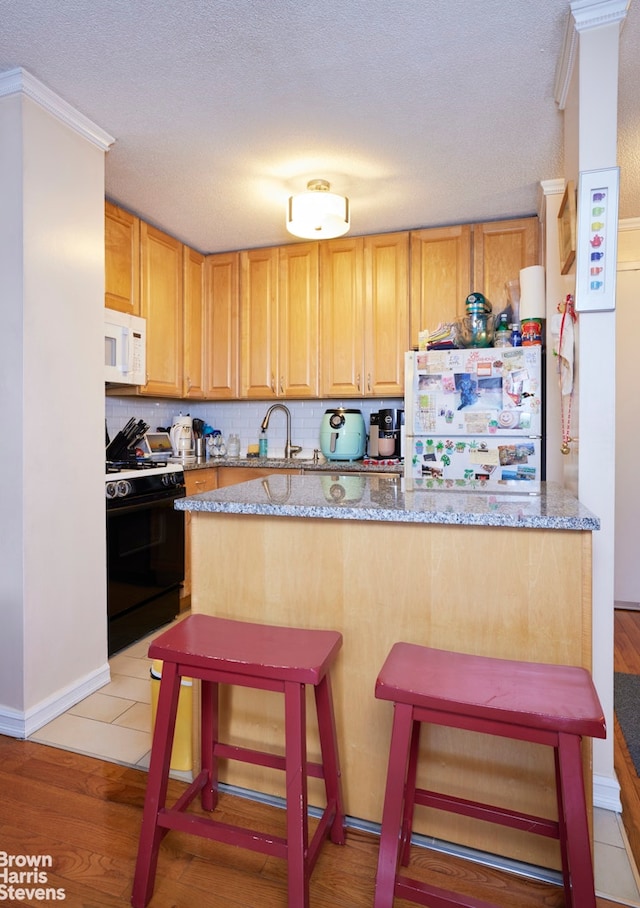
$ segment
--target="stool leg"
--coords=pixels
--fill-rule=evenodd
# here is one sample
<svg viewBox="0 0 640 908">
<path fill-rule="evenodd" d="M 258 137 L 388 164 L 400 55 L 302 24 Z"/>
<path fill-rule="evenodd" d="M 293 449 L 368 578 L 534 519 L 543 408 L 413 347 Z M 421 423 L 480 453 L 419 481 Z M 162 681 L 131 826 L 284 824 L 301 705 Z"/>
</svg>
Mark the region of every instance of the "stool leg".
<svg viewBox="0 0 640 908">
<path fill-rule="evenodd" d="M 297 682 L 286 682 L 284 687 L 285 701 L 285 745 L 288 885 L 288 908 L 309 908 L 309 898 L 308 875 L 306 871 L 306 859 L 308 847 L 307 794 L 306 714 L 305 685 Z"/>
<path fill-rule="evenodd" d="M 421 722 L 413 721 L 407 777 L 404 796 L 404 809 L 401 838 L 402 849 L 400 859 L 404 866 L 408 865 L 410 857 L 411 839 L 415 802 L 415 796 L 418 760 L 420 737 Z"/>
<path fill-rule="evenodd" d="M 591 848 L 585 801 L 580 742 L 579 736 L 560 733 L 558 737 L 558 757 L 562 806 L 562 812 L 566 833 L 566 846 L 568 867 L 571 881 L 571 890 L 567 898 L 567 908 L 596 908 Z"/>
<path fill-rule="evenodd" d="M 331 840 L 337 844 L 345 844 L 344 817 L 344 811 L 341 787 L 341 775 L 337 743 L 337 735 L 330 677 L 328 673 L 315 688 L 315 697 L 327 803 L 335 804 L 335 815 L 331 828 Z"/>
<path fill-rule="evenodd" d="M 201 768 L 207 772 L 207 781 L 201 792 L 201 802 L 204 810 L 213 811 L 217 805 L 219 776 L 218 769 L 219 762 L 214 752 L 219 736 L 219 685 L 215 682 L 201 680 Z"/>
<path fill-rule="evenodd" d="M 410 705 L 397 703 L 394 707 L 394 713 L 383 811 L 375 892 L 374 908 L 392 908 L 394 897 L 395 882 L 398 865 L 398 857 L 401 843 L 400 835 L 403 812 L 403 802 L 413 724 L 413 710 Z"/>
<path fill-rule="evenodd" d="M 561 772 L 558 747 L 557 744 L 554 748 L 556 788 L 558 813 L 558 829 L 561 855 L 563 882 L 565 897 L 565 905 L 570 907 L 572 902 L 571 889 L 571 877 L 567 849 L 567 835 L 564 812 L 562 787 L 561 782 Z"/>
<path fill-rule="evenodd" d="M 158 703 L 149 770 L 131 902 L 134 908 L 144 908 L 153 894 L 160 842 L 168 830 L 157 825 L 158 812 L 165 807 L 180 686 L 180 680 L 175 663 L 164 663 L 160 685 Z"/>
</svg>

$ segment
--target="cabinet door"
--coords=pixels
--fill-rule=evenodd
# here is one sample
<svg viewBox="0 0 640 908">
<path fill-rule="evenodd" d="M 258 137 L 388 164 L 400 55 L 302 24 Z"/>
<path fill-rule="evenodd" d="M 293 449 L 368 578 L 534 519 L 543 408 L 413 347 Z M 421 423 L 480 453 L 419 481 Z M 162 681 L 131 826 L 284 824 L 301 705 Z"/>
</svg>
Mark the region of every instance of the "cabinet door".
<svg viewBox="0 0 640 908">
<path fill-rule="evenodd" d="M 278 396 L 302 398 L 318 396 L 318 366 L 319 246 L 314 242 L 281 247 L 279 253 L 278 318 Z"/>
<path fill-rule="evenodd" d="M 183 249 L 183 276 L 184 348 L 183 397 L 199 399 L 204 398 L 204 384 L 203 377 L 204 353 L 204 256 L 186 246 Z"/>
<path fill-rule="evenodd" d="M 366 236 L 364 242 L 365 290 L 365 394 L 376 396 L 402 396 L 404 392 L 404 354 L 409 344 L 409 233 L 403 232 L 376 236 Z"/>
<path fill-rule="evenodd" d="M 147 383 L 139 392 L 144 395 L 177 398 L 182 397 L 183 365 L 182 256 L 182 243 L 142 221 L 141 226 L 141 315 L 147 319 Z"/>
<path fill-rule="evenodd" d="M 364 352 L 363 267 L 364 245 L 362 237 L 356 238 L 329 240 L 321 244 L 320 253 L 321 332 L 321 397 L 345 397 L 362 396 L 364 392 Z"/>
<path fill-rule="evenodd" d="M 205 391 L 204 396 L 208 399 L 233 399 L 238 397 L 239 297 L 239 253 L 235 252 L 207 256 L 205 266 Z"/>
<path fill-rule="evenodd" d="M 473 226 L 474 272 L 473 289 L 482 292 L 492 304 L 494 312 L 498 312 L 505 307 L 508 302 L 505 285 L 508 280 L 518 280 L 520 269 L 540 263 L 539 254 L 539 234 L 540 228 L 537 217 L 482 223 Z"/>
<path fill-rule="evenodd" d="M 278 318 L 277 291 L 278 269 L 278 247 L 244 251 L 240 253 L 241 270 L 240 283 L 241 315 L 241 396 L 248 398 L 269 399 L 277 396 L 278 365 L 277 360 L 277 322 Z"/>
<path fill-rule="evenodd" d="M 140 220 L 129 212 L 107 201 L 105 205 L 105 307 L 140 316 Z"/>
<path fill-rule="evenodd" d="M 411 283 L 410 294 L 411 302 L 410 347 L 418 347 L 418 335 L 421 330 L 434 330 L 440 323 L 449 322 L 465 314 L 465 299 L 471 291 L 471 228 L 467 225 L 419 230 L 411 232 Z"/>
</svg>

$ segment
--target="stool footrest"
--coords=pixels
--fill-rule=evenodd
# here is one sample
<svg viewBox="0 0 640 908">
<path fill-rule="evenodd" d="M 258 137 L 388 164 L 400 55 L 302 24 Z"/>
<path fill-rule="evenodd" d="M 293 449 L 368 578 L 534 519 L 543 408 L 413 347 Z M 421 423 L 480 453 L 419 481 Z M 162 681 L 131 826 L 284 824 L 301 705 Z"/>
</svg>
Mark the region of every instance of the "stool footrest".
<svg viewBox="0 0 640 908">
<path fill-rule="evenodd" d="M 446 811 L 506 826 L 512 828 L 552 838 L 560 839 L 559 822 L 480 802 L 473 801 L 424 789 L 416 789 L 414 799 L 416 804 Z"/>
<path fill-rule="evenodd" d="M 233 745 L 218 741 L 214 744 L 213 753 L 216 758 L 224 758 L 284 771 L 287 769 L 284 756 Z M 307 775 L 315 778 L 324 779 L 324 772 L 321 764 L 307 761 Z"/>
<path fill-rule="evenodd" d="M 464 896 L 402 876 L 397 876 L 394 891 L 394 896 L 427 905 L 431 908 L 496 908 L 495 904 L 479 900 L 469 896 Z"/>
<path fill-rule="evenodd" d="M 282 858 L 287 858 L 287 842 L 283 837 L 270 835 L 241 827 L 228 824 L 206 817 L 180 812 L 174 808 L 161 810 L 158 814 L 157 825 L 169 829 L 174 829 L 190 834 L 196 835 L 227 844 L 244 847 L 250 850 Z"/>
</svg>

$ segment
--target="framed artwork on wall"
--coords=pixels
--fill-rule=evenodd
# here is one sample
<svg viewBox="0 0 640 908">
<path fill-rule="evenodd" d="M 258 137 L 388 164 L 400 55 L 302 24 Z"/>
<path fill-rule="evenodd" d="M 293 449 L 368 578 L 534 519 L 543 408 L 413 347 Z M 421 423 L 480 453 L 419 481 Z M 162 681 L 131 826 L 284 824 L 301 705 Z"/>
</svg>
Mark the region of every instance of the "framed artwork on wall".
<svg viewBox="0 0 640 908">
<path fill-rule="evenodd" d="M 605 169 L 581 172 L 579 179 L 577 211 L 576 309 L 579 312 L 615 310 L 615 298 L 617 255 L 619 178 L 619 167 Z"/>
<path fill-rule="evenodd" d="M 574 262 L 576 254 L 576 190 L 574 181 L 568 181 L 565 190 L 558 214 L 558 232 L 561 274 L 567 274 Z"/>
</svg>

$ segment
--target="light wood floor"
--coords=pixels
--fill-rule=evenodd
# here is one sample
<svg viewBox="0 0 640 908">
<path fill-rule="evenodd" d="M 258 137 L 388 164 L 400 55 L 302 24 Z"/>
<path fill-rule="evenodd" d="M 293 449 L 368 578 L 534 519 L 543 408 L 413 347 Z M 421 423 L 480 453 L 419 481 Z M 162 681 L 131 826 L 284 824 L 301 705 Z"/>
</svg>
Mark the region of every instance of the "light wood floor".
<svg viewBox="0 0 640 908">
<path fill-rule="evenodd" d="M 64 889 L 67 908 L 120 908 L 129 904 L 141 813 L 147 776 L 145 772 L 42 745 L 0 736 L 0 850 L 17 855 L 51 856 L 52 867 L 47 872 L 46 886 Z M 284 862 L 172 831 L 163 842 L 151 908 L 286 908 L 286 882 Z M 563 892 L 554 885 L 523 880 L 498 871 L 420 849 L 419 866 L 411 875 L 428 877 L 435 884 L 480 898 L 503 908 L 563 908 Z M 313 873 L 311 885 L 311 908 L 368 908 L 372 907 L 378 839 L 365 833 L 349 830 L 345 847 L 325 844 Z M 224 795 L 220 807 L 226 820 L 283 834 L 283 811 Z M 172 797 L 182 790 L 184 784 L 173 780 L 170 785 Z M 616 903 L 598 898 L 598 908 L 615 908 Z M 22 900 L 14 903 L 39 907 L 43 900 Z M 397 899 L 394 908 L 411 904 Z"/>
<path fill-rule="evenodd" d="M 614 756 L 615 770 L 621 786 L 621 797 L 623 808 L 622 818 L 636 864 L 640 868 L 640 780 L 632 762 L 616 718 L 614 722 Z M 615 614 L 614 633 L 614 670 L 631 674 L 640 674 L 640 611 L 623 611 L 617 610 Z"/>
</svg>

